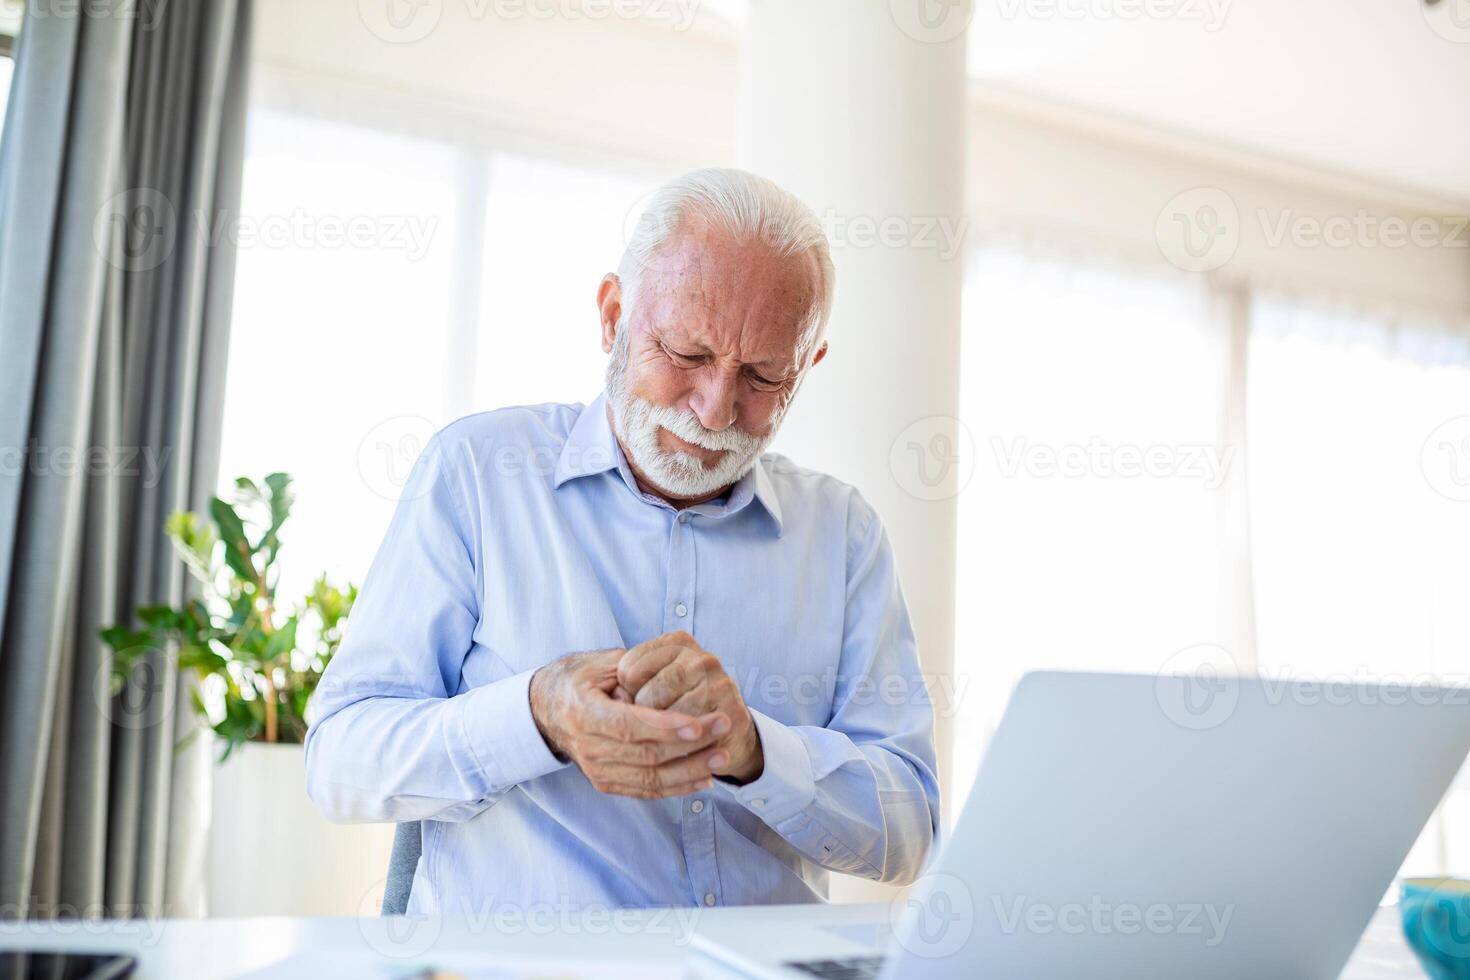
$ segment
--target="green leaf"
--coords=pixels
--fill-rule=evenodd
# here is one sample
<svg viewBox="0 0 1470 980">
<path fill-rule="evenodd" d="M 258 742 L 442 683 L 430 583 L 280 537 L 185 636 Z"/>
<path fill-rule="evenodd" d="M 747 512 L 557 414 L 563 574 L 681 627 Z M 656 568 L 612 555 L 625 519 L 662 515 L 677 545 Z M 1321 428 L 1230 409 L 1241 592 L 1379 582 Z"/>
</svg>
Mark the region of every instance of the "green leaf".
<svg viewBox="0 0 1470 980">
<path fill-rule="evenodd" d="M 252 595 L 238 594 L 229 599 L 231 614 L 226 621 L 229 626 L 236 630 L 240 629 L 250 617 L 253 610 L 254 601 Z"/>
<path fill-rule="evenodd" d="M 277 472 L 257 481 L 244 477 L 234 480 L 233 504 L 213 497 L 207 515 L 181 511 L 169 516 L 164 529 L 174 549 L 204 588 L 177 607 L 159 604 L 140 607 L 129 621 L 98 631 L 99 639 L 112 649 L 113 685 L 115 691 L 145 655 L 158 650 L 161 661 L 206 680 L 207 699 L 191 680 L 189 694 L 192 711 L 220 740 L 223 760 L 244 742 L 263 739 L 267 704 L 264 691 L 267 676 L 272 684 L 278 739 L 288 742 L 303 740 L 307 729 L 305 715 L 325 669 L 341 643 L 359 589 L 350 583 L 335 586 L 325 574 L 318 577 L 291 617 L 276 629 L 272 610 L 289 608 L 275 601 L 281 529 L 295 504 L 290 475 Z M 300 621 L 309 615 L 315 618 L 303 637 Z M 223 701 L 214 702 L 215 683 L 223 687 Z M 297 650 L 303 639 L 310 641 L 307 649 Z"/>
<path fill-rule="evenodd" d="M 165 531 L 170 539 L 176 554 L 182 559 L 193 576 L 206 586 L 212 586 L 217 576 L 214 555 L 218 537 L 213 525 L 205 523 L 195 513 L 179 511 L 173 514 L 166 520 Z"/>
<path fill-rule="evenodd" d="M 267 475 L 264 481 L 269 492 L 269 525 L 256 549 L 265 553 L 264 568 L 270 568 L 277 558 L 280 544 L 278 533 L 290 514 L 294 501 L 294 496 L 290 490 L 292 479 L 289 474 L 278 472 Z"/>
<path fill-rule="evenodd" d="M 202 699 L 199 689 L 191 686 L 189 690 L 190 701 L 197 715 L 202 719 L 208 720 L 208 710 Z"/>
<path fill-rule="evenodd" d="M 178 655 L 178 664 L 181 669 L 194 669 L 201 675 L 228 673 L 228 662 L 225 658 L 204 646 L 190 644 L 181 646 Z"/>
<path fill-rule="evenodd" d="M 257 573 L 252 560 L 253 552 L 248 541 L 243 521 L 235 509 L 230 504 L 218 497 L 213 497 L 210 504 L 211 514 L 219 530 L 221 539 L 225 545 L 225 562 L 240 579 L 253 583 L 257 581 Z"/>
<path fill-rule="evenodd" d="M 266 661 L 272 661 L 284 654 L 291 652 L 295 648 L 298 617 L 292 616 L 283 626 L 270 636 L 266 644 L 262 659 Z"/>
<path fill-rule="evenodd" d="M 147 631 L 134 630 L 124 626 L 119 625 L 102 629 L 99 633 L 100 638 L 117 653 L 121 654 L 133 650 L 151 648 L 152 644 L 152 635 Z"/>
<path fill-rule="evenodd" d="M 139 606 L 135 614 L 138 620 L 144 624 L 149 630 L 158 631 L 164 631 L 181 629 L 185 620 L 186 614 L 166 605 Z"/>
</svg>

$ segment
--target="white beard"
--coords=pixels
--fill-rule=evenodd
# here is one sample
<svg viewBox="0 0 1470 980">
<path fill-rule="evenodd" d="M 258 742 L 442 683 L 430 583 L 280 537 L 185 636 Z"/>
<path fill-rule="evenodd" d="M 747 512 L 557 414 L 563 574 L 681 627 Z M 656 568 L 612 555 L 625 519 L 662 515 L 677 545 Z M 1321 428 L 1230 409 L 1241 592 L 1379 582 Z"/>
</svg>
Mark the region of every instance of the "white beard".
<svg viewBox="0 0 1470 980">
<path fill-rule="evenodd" d="M 734 484 L 750 471 L 775 435 L 782 415 L 776 414 L 765 436 L 753 436 L 732 426 L 720 432 L 705 428 L 693 412 L 659 405 L 633 395 L 625 384 L 630 342 L 628 324 L 620 323 L 605 381 L 614 428 L 631 460 L 649 482 L 672 497 L 698 497 L 710 495 Z M 688 443 L 725 454 L 716 462 L 708 465 L 696 456 L 680 451 L 668 452 L 659 445 L 658 432 L 663 428 Z"/>
</svg>

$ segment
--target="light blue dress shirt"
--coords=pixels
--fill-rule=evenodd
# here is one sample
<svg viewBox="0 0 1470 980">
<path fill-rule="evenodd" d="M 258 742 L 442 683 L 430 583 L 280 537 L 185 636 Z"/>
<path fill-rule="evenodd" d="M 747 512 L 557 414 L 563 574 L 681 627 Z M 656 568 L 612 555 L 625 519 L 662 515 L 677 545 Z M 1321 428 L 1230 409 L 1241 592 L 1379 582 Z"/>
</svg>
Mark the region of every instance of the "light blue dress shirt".
<svg viewBox="0 0 1470 980">
<path fill-rule="evenodd" d="M 495 915 L 502 906 L 576 909 L 809 902 L 826 898 L 830 871 L 901 884 L 920 874 L 940 821 L 931 707 L 889 543 L 873 509 L 849 486 L 770 452 L 721 499 L 680 511 L 638 489 L 598 398 L 588 406 L 555 404 L 499 410 L 463 418 L 438 432 L 418 461 L 360 593 L 344 642 L 321 680 L 306 744 L 307 789 L 333 821 L 427 821 L 408 911 Z M 652 801 L 601 794 L 574 765 L 561 763 L 549 752 L 529 713 L 528 686 L 535 669 L 568 653 L 632 645 L 681 628 L 719 658 L 749 707 L 763 746 L 764 772 L 742 787 L 720 781 L 696 795 Z"/>
</svg>

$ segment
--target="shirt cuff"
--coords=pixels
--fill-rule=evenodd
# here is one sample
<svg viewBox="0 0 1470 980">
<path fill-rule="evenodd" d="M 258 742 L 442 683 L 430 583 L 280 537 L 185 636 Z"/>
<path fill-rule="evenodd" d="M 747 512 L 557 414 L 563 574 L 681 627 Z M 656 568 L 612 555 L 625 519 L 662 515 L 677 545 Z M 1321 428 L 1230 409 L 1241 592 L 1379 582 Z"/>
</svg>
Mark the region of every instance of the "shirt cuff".
<svg viewBox="0 0 1470 980">
<path fill-rule="evenodd" d="M 765 767 L 760 777 L 742 786 L 728 786 L 732 795 L 743 806 L 773 827 L 805 810 L 815 799 L 815 785 L 810 756 L 805 742 L 799 734 L 791 728 L 753 709 L 748 709 L 760 738 Z"/>
<path fill-rule="evenodd" d="M 450 700 L 461 702 L 459 717 L 466 744 L 482 775 L 487 793 L 503 792 L 516 785 L 560 769 L 567 765 L 554 757 L 540 733 L 531 714 L 529 690 L 533 669 L 471 690 Z"/>
</svg>

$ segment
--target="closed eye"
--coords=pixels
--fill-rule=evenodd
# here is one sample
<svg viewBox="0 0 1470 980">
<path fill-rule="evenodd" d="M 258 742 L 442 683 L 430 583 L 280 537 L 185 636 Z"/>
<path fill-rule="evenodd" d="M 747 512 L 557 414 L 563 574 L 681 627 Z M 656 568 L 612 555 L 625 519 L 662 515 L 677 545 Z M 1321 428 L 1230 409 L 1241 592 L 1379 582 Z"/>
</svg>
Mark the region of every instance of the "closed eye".
<svg viewBox="0 0 1470 980">
<path fill-rule="evenodd" d="M 778 378 L 774 379 L 766 377 L 754 371 L 749 371 L 747 376 L 753 386 L 761 390 L 770 391 L 774 391 L 784 387 L 787 382 L 785 378 Z"/>
<path fill-rule="evenodd" d="M 662 349 L 667 356 L 678 365 L 682 367 L 693 367 L 698 365 L 703 362 L 704 358 L 700 355 L 694 354 L 686 354 L 675 350 L 666 345 L 661 344 Z"/>
</svg>

